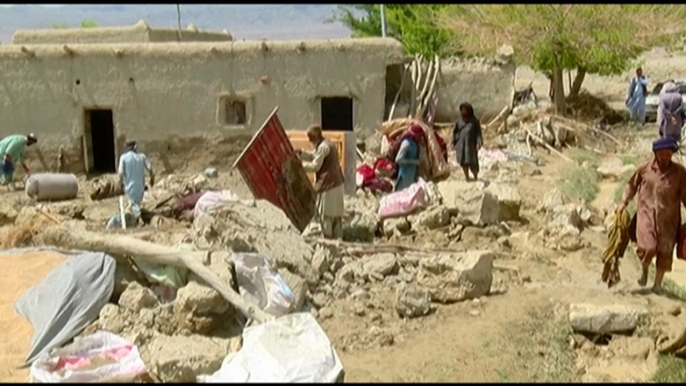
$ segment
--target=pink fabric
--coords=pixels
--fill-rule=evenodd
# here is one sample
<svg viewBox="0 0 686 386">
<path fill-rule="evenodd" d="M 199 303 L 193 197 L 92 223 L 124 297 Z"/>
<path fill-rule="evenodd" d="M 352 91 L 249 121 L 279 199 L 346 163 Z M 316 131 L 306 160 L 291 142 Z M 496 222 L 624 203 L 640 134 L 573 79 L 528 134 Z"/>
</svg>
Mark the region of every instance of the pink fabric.
<svg viewBox="0 0 686 386">
<path fill-rule="evenodd" d="M 425 206 L 427 201 L 426 184 L 421 178 L 420 181 L 401 191 L 389 194 L 381 198 L 378 215 L 380 219 L 402 216 L 406 215 L 421 207 Z"/>
</svg>

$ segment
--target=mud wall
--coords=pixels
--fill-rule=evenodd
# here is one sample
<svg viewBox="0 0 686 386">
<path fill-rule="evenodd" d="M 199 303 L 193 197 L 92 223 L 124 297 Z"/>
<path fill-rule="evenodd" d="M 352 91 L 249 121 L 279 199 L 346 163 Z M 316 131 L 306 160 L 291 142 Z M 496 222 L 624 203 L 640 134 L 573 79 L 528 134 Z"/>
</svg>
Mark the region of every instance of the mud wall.
<svg viewBox="0 0 686 386">
<path fill-rule="evenodd" d="M 506 105 L 510 105 L 514 91 L 514 83 L 516 67 L 513 63 L 499 65 L 489 60 L 447 60 L 442 62 L 441 75 L 439 79 L 438 104 L 436 122 L 455 122 L 459 115 L 459 105 L 464 102 L 472 103 L 477 117 L 487 120 L 497 115 Z"/>
<path fill-rule="evenodd" d="M 169 28 L 152 28 L 145 21 L 141 20 L 133 26 L 114 27 L 78 28 L 26 30 L 17 30 L 13 35 L 12 44 L 87 44 L 120 43 L 169 42 L 179 42 L 179 30 Z M 188 28 L 181 30 L 181 37 L 183 42 L 233 41 L 230 33 L 226 31 L 220 32 L 200 31 L 190 25 Z"/>
<path fill-rule="evenodd" d="M 0 115 L 3 119 L 0 135 L 34 132 L 40 137 L 40 147 L 49 163 L 56 159 L 56 153 L 60 146 L 65 148 L 72 164 L 82 164 L 83 150 L 81 143 L 85 132 L 85 109 L 104 108 L 113 110 L 115 133 L 119 150 L 125 138 L 136 138 L 152 159 L 168 158 L 166 170 L 181 167 L 189 160 L 171 156 L 176 149 L 196 158 L 232 138 L 248 138 L 257 130 L 275 107 L 279 106 L 279 117 L 287 130 L 302 130 L 310 124 L 320 122 L 320 98 L 338 96 L 353 97 L 354 128 L 357 135 L 363 138 L 376 129 L 383 119 L 386 65 L 405 59 L 400 44 L 392 39 L 341 40 L 294 42 L 262 42 L 123 44 L 69 45 L 70 53 L 60 45 L 32 45 L 23 51 L 19 45 L 0 45 Z M 227 100 L 243 100 L 245 107 L 245 124 L 227 124 L 222 113 Z"/>
</svg>

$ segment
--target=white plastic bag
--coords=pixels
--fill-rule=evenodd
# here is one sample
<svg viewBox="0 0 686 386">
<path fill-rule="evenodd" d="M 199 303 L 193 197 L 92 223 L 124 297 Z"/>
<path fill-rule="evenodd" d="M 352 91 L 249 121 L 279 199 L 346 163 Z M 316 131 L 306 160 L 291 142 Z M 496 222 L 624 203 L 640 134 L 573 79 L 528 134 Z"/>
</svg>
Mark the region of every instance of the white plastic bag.
<svg viewBox="0 0 686 386">
<path fill-rule="evenodd" d="M 131 382 L 138 375 L 147 371 L 136 346 L 131 344 L 121 337 L 106 331 L 100 331 L 82 338 L 76 338 L 73 343 L 60 349 L 56 349 L 50 354 L 43 354 L 33 363 L 30 369 L 31 383 L 81 383 L 104 382 L 115 378 L 120 382 L 127 381 Z M 98 358 L 109 358 L 112 363 L 94 366 L 92 360 Z M 88 366 L 89 368 L 79 372 L 78 367 Z"/>
<path fill-rule="evenodd" d="M 343 372 L 343 366 L 326 334 L 310 313 L 294 313 L 279 318 L 275 320 L 246 328 L 243 333 L 243 344 L 241 350 L 226 357 L 220 369 L 212 375 L 201 375 L 197 377 L 198 383 L 336 383 Z"/>
<path fill-rule="evenodd" d="M 228 190 L 217 192 L 207 192 L 200 197 L 196 203 L 193 213 L 195 218 L 199 217 L 203 213 L 209 213 L 220 210 L 236 202 L 240 202 L 240 198 Z"/>
<path fill-rule="evenodd" d="M 421 177 L 418 182 L 399 192 L 395 192 L 387 195 L 381 198 L 378 214 L 379 219 L 384 219 L 393 217 L 402 216 L 409 214 L 415 210 L 423 207 L 428 206 L 429 202 L 435 198 L 427 196 L 428 185 Z"/>
<path fill-rule="evenodd" d="M 257 305 L 264 311 L 270 314 L 278 317 L 289 313 L 295 302 L 295 298 L 290 288 L 278 272 L 272 269 L 268 261 L 264 256 L 253 253 L 238 253 L 231 256 L 235 267 L 240 294 L 249 301 Z"/>
</svg>

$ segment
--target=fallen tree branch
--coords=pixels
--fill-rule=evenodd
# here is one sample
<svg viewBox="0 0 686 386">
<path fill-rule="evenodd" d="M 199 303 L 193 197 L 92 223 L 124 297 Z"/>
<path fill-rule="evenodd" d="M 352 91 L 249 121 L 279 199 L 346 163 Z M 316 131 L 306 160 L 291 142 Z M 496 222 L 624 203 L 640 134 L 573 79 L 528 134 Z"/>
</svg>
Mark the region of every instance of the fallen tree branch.
<svg viewBox="0 0 686 386">
<path fill-rule="evenodd" d="M 538 136 L 531 132 L 528 128 L 524 128 L 531 137 L 544 146 L 549 150 L 553 152 L 565 160 L 571 163 L 576 164 L 576 162 L 559 151 L 553 147 L 551 146 Z"/>
<path fill-rule="evenodd" d="M 511 110 L 509 106 L 505 106 L 497 116 L 488 123 L 487 123 L 485 127 L 488 128 L 494 124 L 502 119 L 505 115 L 506 114 L 510 112 Z"/>
<path fill-rule="evenodd" d="M 97 251 L 118 256 L 132 256 L 140 260 L 155 264 L 159 264 L 185 268 L 193 272 L 221 294 L 227 301 L 249 318 L 261 323 L 273 319 L 272 317 L 254 305 L 245 300 L 226 283 L 200 262 L 206 258 L 206 252 L 193 252 L 181 253 L 176 249 L 140 240 L 132 237 L 110 234 L 103 234 L 86 231 L 75 232 L 60 226 L 54 226 L 45 229 L 40 233 L 40 238 L 45 244 L 57 247 L 88 251 Z"/>
</svg>

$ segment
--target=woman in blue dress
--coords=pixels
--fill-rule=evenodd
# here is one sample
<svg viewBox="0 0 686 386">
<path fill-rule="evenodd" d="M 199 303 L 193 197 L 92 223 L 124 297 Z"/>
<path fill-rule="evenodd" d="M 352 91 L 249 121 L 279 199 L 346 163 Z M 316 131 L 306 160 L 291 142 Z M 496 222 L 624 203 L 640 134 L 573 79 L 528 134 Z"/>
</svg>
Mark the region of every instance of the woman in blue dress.
<svg viewBox="0 0 686 386">
<path fill-rule="evenodd" d="M 424 132 L 421 126 L 414 124 L 410 128 L 395 144 L 393 154 L 395 154 L 394 160 L 398 168 L 395 186 L 395 192 L 401 191 L 413 184 L 418 180 L 418 170 L 421 144 L 424 138 Z"/>
</svg>

